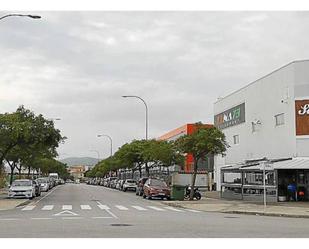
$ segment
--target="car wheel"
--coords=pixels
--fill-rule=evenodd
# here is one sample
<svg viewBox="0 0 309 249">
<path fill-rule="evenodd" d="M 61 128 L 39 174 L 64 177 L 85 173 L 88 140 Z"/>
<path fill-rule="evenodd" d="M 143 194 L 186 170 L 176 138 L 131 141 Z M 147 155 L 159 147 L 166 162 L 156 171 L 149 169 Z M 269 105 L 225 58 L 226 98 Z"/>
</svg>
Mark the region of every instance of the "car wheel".
<svg viewBox="0 0 309 249">
<path fill-rule="evenodd" d="M 149 200 L 153 199 L 152 198 L 149 194 L 148 199 Z"/>
<path fill-rule="evenodd" d="M 144 200 L 146 197 L 145 193 L 143 196 Z"/>
<path fill-rule="evenodd" d="M 128 190 L 125 188 L 122 190 L 125 192 Z"/>
</svg>

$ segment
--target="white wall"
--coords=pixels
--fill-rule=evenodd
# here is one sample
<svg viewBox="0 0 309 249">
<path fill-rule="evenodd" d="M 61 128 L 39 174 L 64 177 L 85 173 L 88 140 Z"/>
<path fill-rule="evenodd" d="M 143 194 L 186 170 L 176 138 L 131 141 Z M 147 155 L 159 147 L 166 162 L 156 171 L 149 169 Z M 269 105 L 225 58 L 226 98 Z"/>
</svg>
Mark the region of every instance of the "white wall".
<svg viewBox="0 0 309 249">
<path fill-rule="evenodd" d="M 233 126 L 222 130 L 225 134 L 228 142 L 231 147 L 227 150 L 226 164 L 232 164 L 240 162 L 246 159 L 251 159 L 264 157 L 275 158 L 296 156 L 296 151 L 294 105 L 294 64 L 290 64 L 262 78 L 219 101 L 215 104 L 214 109 L 215 115 L 241 103 L 245 102 L 245 116 L 246 122 L 239 125 Z M 285 116 L 285 124 L 281 126 L 275 126 L 275 120 L 274 116 L 283 112 Z M 257 132 L 252 133 L 252 122 L 260 119 L 261 123 Z M 239 135 L 239 144 L 233 145 L 233 135 Z"/>
</svg>

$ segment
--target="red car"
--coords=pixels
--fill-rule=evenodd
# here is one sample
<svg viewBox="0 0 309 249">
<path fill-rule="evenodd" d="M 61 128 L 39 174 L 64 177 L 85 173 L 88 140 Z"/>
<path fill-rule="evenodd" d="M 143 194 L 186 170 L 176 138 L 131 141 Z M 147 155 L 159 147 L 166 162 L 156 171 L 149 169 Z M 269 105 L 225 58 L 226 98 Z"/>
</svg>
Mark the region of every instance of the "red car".
<svg viewBox="0 0 309 249">
<path fill-rule="evenodd" d="M 157 179 L 149 178 L 145 183 L 143 189 L 143 198 L 146 198 L 151 199 L 154 197 L 160 198 L 162 199 L 167 198 L 165 199 L 170 199 L 170 189 L 164 181 Z"/>
</svg>

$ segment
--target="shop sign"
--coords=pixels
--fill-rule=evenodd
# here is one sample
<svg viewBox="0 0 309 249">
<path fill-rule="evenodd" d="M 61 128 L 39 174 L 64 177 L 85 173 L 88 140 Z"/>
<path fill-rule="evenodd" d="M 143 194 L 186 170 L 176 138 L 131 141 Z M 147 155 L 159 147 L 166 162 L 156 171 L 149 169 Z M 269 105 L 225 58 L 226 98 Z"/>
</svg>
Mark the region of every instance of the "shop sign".
<svg viewBox="0 0 309 249">
<path fill-rule="evenodd" d="M 309 135 L 309 100 L 296 100 L 295 103 L 295 112 L 296 118 L 295 116 L 296 122 L 296 135 L 300 136 L 301 135 Z"/>
<path fill-rule="evenodd" d="M 299 115 L 307 115 L 305 114 L 309 115 L 309 104 L 305 104 L 307 105 L 301 106 L 299 107 L 301 108 L 298 112 Z"/>
<path fill-rule="evenodd" d="M 221 129 L 225 129 L 225 128 L 240 124 L 241 123 L 245 122 L 245 103 L 243 103 L 239 105 L 229 109 L 219 114 L 215 115 L 214 119 L 214 123 L 217 128 Z"/>
</svg>

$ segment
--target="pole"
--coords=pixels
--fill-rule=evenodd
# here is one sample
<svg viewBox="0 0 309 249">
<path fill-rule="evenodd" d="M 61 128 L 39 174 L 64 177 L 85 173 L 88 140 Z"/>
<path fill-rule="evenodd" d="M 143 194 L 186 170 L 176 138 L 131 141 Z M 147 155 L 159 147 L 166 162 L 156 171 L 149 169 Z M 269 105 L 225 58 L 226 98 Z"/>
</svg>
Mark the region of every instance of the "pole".
<svg viewBox="0 0 309 249">
<path fill-rule="evenodd" d="M 145 100 L 138 96 L 132 95 L 125 95 L 121 97 L 128 98 L 126 97 L 131 97 L 139 99 L 144 103 L 145 107 L 145 139 L 148 140 L 148 108 L 147 104 Z"/>
<path fill-rule="evenodd" d="M 265 162 L 263 162 L 263 181 L 264 195 L 264 214 L 266 210 L 266 196 L 267 198 L 266 193 L 266 181 L 265 177 L 266 179 L 265 168 Z"/>
</svg>

